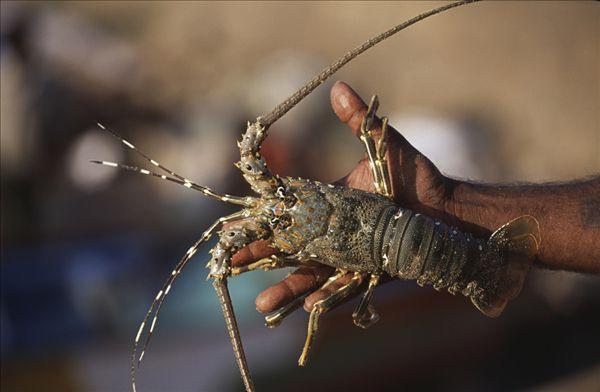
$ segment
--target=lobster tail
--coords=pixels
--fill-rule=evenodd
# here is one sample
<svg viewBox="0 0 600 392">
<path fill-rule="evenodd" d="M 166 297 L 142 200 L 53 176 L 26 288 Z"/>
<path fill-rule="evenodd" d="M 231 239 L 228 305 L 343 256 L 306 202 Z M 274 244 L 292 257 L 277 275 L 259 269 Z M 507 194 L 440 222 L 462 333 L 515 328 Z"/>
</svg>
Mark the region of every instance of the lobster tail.
<svg viewBox="0 0 600 392">
<path fill-rule="evenodd" d="M 486 290 L 478 290 L 470 295 L 473 304 L 488 317 L 497 317 L 502 313 L 508 301 L 514 298 L 520 293 L 527 273 L 534 259 L 538 252 L 541 240 L 538 221 L 534 217 L 525 215 L 510 221 L 495 231 L 488 240 L 481 270 L 477 272 L 478 284 Z"/>
</svg>

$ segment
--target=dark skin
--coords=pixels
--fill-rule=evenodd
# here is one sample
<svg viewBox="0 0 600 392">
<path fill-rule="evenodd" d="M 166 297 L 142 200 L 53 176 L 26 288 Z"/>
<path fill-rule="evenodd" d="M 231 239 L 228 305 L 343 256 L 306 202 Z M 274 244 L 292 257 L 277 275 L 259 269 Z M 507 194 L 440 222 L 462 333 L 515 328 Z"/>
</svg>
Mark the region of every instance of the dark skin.
<svg viewBox="0 0 600 392">
<path fill-rule="evenodd" d="M 387 157 L 392 186 L 394 201 L 401 206 L 441 220 L 482 237 L 489 236 L 492 231 L 514 218 L 527 214 L 535 217 L 539 220 L 542 242 L 536 264 L 542 267 L 600 274 L 600 176 L 572 183 L 536 185 L 507 185 L 475 184 L 445 177 L 433 164 L 394 129 L 389 129 Z M 322 299 L 350 280 L 351 273 L 340 278 L 326 289 L 317 290 L 333 272 L 332 268 L 325 266 L 299 268 L 282 281 L 260 293 L 256 299 L 256 307 L 259 312 L 268 313 L 290 302 L 297 297 L 314 290 L 305 300 L 303 309 L 310 311 L 314 303 Z M 338 117 L 358 137 L 361 123 L 367 109 L 365 102 L 345 83 L 337 82 L 331 89 L 331 106 Z M 375 192 L 368 161 L 365 156 L 347 176 L 337 182 L 342 185 L 363 190 Z M 244 265 L 276 253 L 267 241 L 257 241 L 242 249 L 234 256 L 232 262 L 234 266 Z"/>
</svg>

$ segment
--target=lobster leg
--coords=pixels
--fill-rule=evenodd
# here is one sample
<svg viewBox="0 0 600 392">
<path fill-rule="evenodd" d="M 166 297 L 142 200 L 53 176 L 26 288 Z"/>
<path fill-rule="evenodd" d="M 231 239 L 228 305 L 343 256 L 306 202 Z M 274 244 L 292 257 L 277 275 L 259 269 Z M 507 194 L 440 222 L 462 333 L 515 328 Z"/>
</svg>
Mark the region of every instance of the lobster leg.
<svg viewBox="0 0 600 392">
<path fill-rule="evenodd" d="M 232 268 L 231 271 L 231 276 L 235 276 L 258 269 L 261 269 L 265 271 L 288 267 L 292 267 L 297 265 L 297 260 L 273 255 L 245 266 Z M 295 299 L 290 303 L 285 305 L 265 316 L 265 323 L 267 327 L 272 328 L 278 326 L 283 320 L 286 317 L 301 307 L 306 297 L 310 292 Z M 287 260 L 292 260 L 291 262 Z"/>
<path fill-rule="evenodd" d="M 320 315 L 331 309 L 341 301 L 349 296 L 353 291 L 359 287 L 363 280 L 364 274 L 359 272 L 355 272 L 350 282 L 339 288 L 329 296 L 315 303 L 309 317 L 308 330 L 304 347 L 298 362 L 299 366 L 304 366 L 307 361 L 307 357 L 311 346 L 315 339 Z"/>
<path fill-rule="evenodd" d="M 385 196 L 391 197 L 391 183 L 387 166 L 386 156 L 385 158 L 387 148 L 386 144 L 386 140 L 388 128 L 388 122 L 387 118 L 383 118 L 382 123 L 382 131 L 378 141 L 373 137 L 373 126 L 375 119 L 375 114 L 379 105 L 378 99 L 375 94 L 371 100 L 364 118 L 361 124 L 360 133 L 360 138 L 364 145 L 369 159 L 371 171 L 374 179 L 374 183 L 376 192 Z"/>
<path fill-rule="evenodd" d="M 387 150 L 388 118 L 383 116 L 382 121 L 381 134 L 378 140 L 376 148 L 377 159 L 375 163 L 376 167 L 380 173 L 381 181 L 381 194 L 385 196 L 392 197 L 391 181 L 387 164 L 386 154 Z"/>
<path fill-rule="evenodd" d="M 352 315 L 353 321 L 356 326 L 366 329 L 374 324 L 379 320 L 379 316 L 370 303 L 370 302 L 374 289 L 380 281 L 380 275 L 372 274 L 369 281 L 368 287 L 359 304 Z"/>
<path fill-rule="evenodd" d="M 270 328 L 273 328 L 280 325 L 283 319 L 295 311 L 302 307 L 305 299 L 310 293 L 310 292 L 296 298 L 288 304 L 283 306 L 269 314 L 265 317 L 265 325 Z"/>
<path fill-rule="evenodd" d="M 266 271 L 288 267 L 292 267 L 297 266 L 296 260 L 292 260 L 294 261 L 289 263 L 288 258 L 281 257 L 276 255 L 272 255 L 272 256 L 264 258 L 250 264 L 239 267 L 233 267 L 231 270 L 230 276 L 236 276 L 248 272 L 259 269 Z"/>
<path fill-rule="evenodd" d="M 265 318 L 265 323 L 267 327 L 272 328 L 278 326 L 283 320 L 286 317 L 298 309 L 303 305 L 305 298 L 313 292 L 310 292 L 298 297 L 288 304 L 283 306 L 269 314 Z M 319 288 L 322 289 L 327 287 L 347 273 L 346 271 L 342 270 L 338 270 Z"/>
</svg>

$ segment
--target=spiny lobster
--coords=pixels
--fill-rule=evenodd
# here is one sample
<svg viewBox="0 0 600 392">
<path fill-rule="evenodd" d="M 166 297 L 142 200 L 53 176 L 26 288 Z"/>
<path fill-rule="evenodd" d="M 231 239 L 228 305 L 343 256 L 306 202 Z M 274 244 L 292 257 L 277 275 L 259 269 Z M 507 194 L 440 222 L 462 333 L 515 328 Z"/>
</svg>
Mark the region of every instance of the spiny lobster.
<svg viewBox="0 0 600 392">
<path fill-rule="evenodd" d="M 314 305 L 310 313 L 306 341 L 298 362 L 301 366 L 306 363 L 309 350 L 315 337 L 321 315 L 362 287 L 366 289 L 351 318 L 358 327 L 367 328 L 379 319 L 370 302 L 374 289 L 383 277 L 414 279 L 421 285 L 430 283 L 437 289 L 446 288 L 452 293 L 459 292 L 470 298 L 474 305 L 486 315 L 494 317 L 500 314 L 508 301 L 517 295 L 540 243 L 539 227 L 536 219 L 530 216 L 522 216 L 497 229 L 488 240 L 479 239 L 431 218 L 395 205 L 391 199 L 391 185 L 386 158 L 387 119 L 383 118 L 380 137 L 374 135 L 373 126 L 378 105 L 377 97 L 372 98 L 362 125 L 360 138 L 365 146 L 376 191 L 372 193 L 310 180 L 276 176 L 271 173 L 259 151 L 270 126 L 344 65 L 371 47 L 411 25 L 430 16 L 478 0 L 465 0 L 446 5 L 421 14 L 374 37 L 349 52 L 325 69 L 268 114 L 249 123 L 239 143 L 240 161 L 235 164 L 258 197 L 239 197 L 218 193 L 181 176 L 143 153 L 132 144 L 104 126 L 98 124 L 165 174 L 127 165 L 103 161 L 92 162 L 128 170 L 174 182 L 221 201 L 242 206 L 242 211 L 217 219 L 189 249 L 177 265 L 157 295 L 140 326 L 135 338 L 132 356 L 132 387 L 135 392 L 135 368 L 141 361 L 154 329 L 160 309 L 174 282 L 202 244 L 215 234 L 219 236 L 218 243 L 210 251 L 212 256 L 207 266 L 220 302 L 235 356 L 246 390 L 254 391 L 227 285 L 228 277 L 259 268 L 270 269 L 319 263 L 334 267 L 336 271 L 322 287 L 330 285 L 348 272 L 353 273 L 351 280 Z M 241 269 L 231 267 L 231 256 L 250 242 L 267 239 L 279 255 L 257 261 Z M 295 301 L 266 316 L 267 326 L 276 326 L 301 304 Z M 154 312 L 141 354 L 137 357 L 139 340 Z M 224 230 L 218 231 L 224 224 L 228 224 Z"/>
</svg>

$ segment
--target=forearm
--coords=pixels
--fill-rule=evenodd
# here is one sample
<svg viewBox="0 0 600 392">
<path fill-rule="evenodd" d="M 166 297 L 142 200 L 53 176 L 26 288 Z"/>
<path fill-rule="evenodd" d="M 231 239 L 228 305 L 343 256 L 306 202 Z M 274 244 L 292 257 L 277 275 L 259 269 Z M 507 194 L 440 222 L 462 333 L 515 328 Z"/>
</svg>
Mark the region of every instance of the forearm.
<svg viewBox="0 0 600 392">
<path fill-rule="evenodd" d="M 539 221 L 542 241 L 537 263 L 549 268 L 571 270 L 585 272 L 600 273 L 600 175 L 590 179 L 561 184 L 521 185 L 500 185 L 478 184 L 452 180 L 451 193 L 447 207 L 448 213 L 455 216 L 467 225 L 474 225 L 492 231 L 509 221 L 522 215 L 532 215 Z"/>
</svg>

